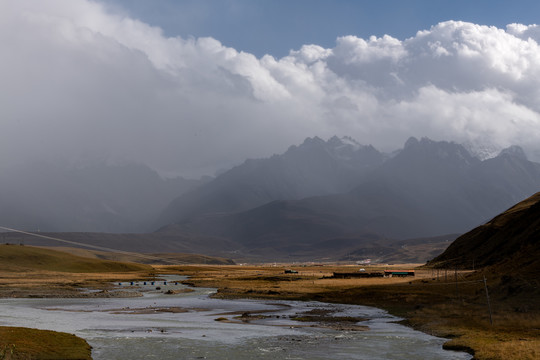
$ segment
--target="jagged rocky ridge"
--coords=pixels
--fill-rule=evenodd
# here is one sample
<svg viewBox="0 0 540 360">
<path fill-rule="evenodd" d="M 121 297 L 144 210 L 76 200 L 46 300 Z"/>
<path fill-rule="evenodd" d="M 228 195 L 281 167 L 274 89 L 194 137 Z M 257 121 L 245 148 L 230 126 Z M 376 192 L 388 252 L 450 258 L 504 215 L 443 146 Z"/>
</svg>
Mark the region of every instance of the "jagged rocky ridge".
<svg viewBox="0 0 540 360">
<path fill-rule="evenodd" d="M 315 196 L 342 193 L 350 190 L 356 186 L 365 175 L 382 164 L 386 156 L 371 146 L 363 146 L 348 138 L 341 139 L 334 137 L 326 142 L 319 138 L 307 138 L 301 146 L 291 146 L 283 155 L 275 155 L 267 159 L 249 160 L 217 177 L 215 180 L 177 198 L 169 205 L 160 218 L 158 225 L 165 225 L 196 216 L 212 213 L 228 213 L 248 210 L 276 200 L 292 200 Z"/>
</svg>

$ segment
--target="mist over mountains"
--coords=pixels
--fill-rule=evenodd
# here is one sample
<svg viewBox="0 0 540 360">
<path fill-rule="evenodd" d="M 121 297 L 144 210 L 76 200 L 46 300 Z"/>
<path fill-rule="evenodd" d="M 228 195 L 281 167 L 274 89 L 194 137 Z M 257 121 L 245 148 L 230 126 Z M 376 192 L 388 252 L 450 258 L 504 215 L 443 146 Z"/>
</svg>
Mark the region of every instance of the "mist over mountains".
<svg viewBox="0 0 540 360">
<path fill-rule="evenodd" d="M 144 232 L 149 231 L 157 216 L 171 199 L 200 184 L 205 180 L 189 180 L 181 178 L 164 179 L 156 172 L 145 165 L 135 164 L 110 165 L 103 162 L 81 165 L 53 162 L 35 162 L 25 166 L 21 166 L 0 174 L 0 217 L 4 226 L 33 231 L 60 231 L 64 232 L 75 231 L 98 232 Z"/>
<path fill-rule="evenodd" d="M 340 139 L 334 136 L 326 142 L 319 137 L 306 139 L 302 145 L 290 147 L 283 155 L 275 155 L 267 159 L 250 160 L 224 173 L 213 181 L 181 196 L 173 201 L 161 216 L 159 225 L 164 225 L 202 214 L 244 211 L 277 200 L 293 200 L 313 196 L 343 193 L 355 187 L 365 175 L 383 163 L 385 156 L 371 146 L 363 146 L 349 138 Z"/>
<path fill-rule="evenodd" d="M 308 139 L 300 146 L 291 148 L 285 154 L 267 159 L 251 160 L 208 183 L 175 199 L 161 217 L 162 225 L 175 220 L 174 224 L 163 227 L 159 232 L 203 235 L 213 239 L 232 240 L 253 251 L 263 253 L 276 248 L 285 253 L 312 253 L 329 248 L 354 253 L 359 245 L 388 244 L 390 240 L 399 240 L 462 233 L 482 223 L 517 202 L 533 194 L 540 186 L 540 165 L 529 161 L 519 147 L 507 148 L 497 156 L 483 161 L 473 156 L 461 145 L 450 142 L 410 138 L 402 150 L 391 155 L 383 154 L 368 146 L 361 146 L 347 139 L 333 138 L 326 142 L 316 138 Z M 297 191 L 288 193 L 277 190 L 284 188 L 283 184 L 294 183 L 293 179 L 301 180 L 301 184 L 295 183 Z M 205 199 L 194 206 L 190 205 L 198 198 Z M 286 168 L 282 164 L 298 164 Z"/>
<path fill-rule="evenodd" d="M 212 179 L 188 180 L 182 178 L 164 179 L 147 166 L 130 164 L 118 165 L 97 164 L 78 167 L 48 163 L 37 163 L 0 176 L 0 214 L 4 220 L 4 225 L 27 230 L 126 233 L 153 233 L 147 240 L 170 250 L 176 247 L 186 250 L 186 242 L 196 241 L 198 250 L 217 255 L 234 252 L 252 255 L 281 257 L 290 254 L 308 257 L 319 257 L 325 254 L 362 258 L 388 255 L 408 246 L 437 242 L 439 247 L 456 236 L 439 236 L 464 233 L 534 193 L 540 188 L 540 164 L 529 161 L 521 148 L 516 146 L 505 149 L 496 156 L 481 160 L 463 146 L 452 142 L 410 138 L 401 150 L 386 155 L 369 145 L 362 145 L 350 138 L 333 137 L 326 141 L 314 136 L 297 146 L 291 146 L 285 153 L 268 158 L 248 160 Z"/>
</svg>

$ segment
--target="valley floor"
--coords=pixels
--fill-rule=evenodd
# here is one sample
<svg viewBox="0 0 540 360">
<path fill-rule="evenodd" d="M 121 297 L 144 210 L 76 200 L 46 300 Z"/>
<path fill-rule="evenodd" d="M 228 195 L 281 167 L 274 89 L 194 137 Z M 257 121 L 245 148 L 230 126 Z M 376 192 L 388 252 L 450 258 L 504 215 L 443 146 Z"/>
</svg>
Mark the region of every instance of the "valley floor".
<svg viewBox="0 0 540 360">
<path fill-rule="evenodd" d="M 375 306 L 405 319 L 403 323 L 428 333 L 452 339 L 444 345 L 450 349 L 466 350 L 474 354 L 476 359 L 536 359 L 540 357 L 540 298 L 537 290 L 531 291 L 526 284 L 516 283 L 507 284 L 508 280 L 484 274 L 438 270 L 426 269 L 417 269 L 414 277 L 332 279 L 333 272 L 357 272 L 361 266 L 229 266 L 187 265 L 183 266 L 154 266 L 152 270 L 126 273 L 60 273 L 43 271 L 15 272 L 0 272 L 0 297 L 32 297 L 123 296 L 127 295 L 114 289 L 110 283 L 117 281 L 128 281 L 167 273 L 191 276 L 187 282 L 195 286 L 219 288 L 216 296 L 224 298 L 264 298 L 320 301 Z M 0 327 L 0 354 L 6 359 L 21 359 L 44 358 L 31 356 L 39 344 L 28 344 L 23 329 L 15 329 L 23 335 L 8 338 L 1 335 L 14 329 Z M 490 324 L 487 301 L 483 279 L 486 275 L 491 303 L 493 325 Z M 51 342 L 50 334 L 33 337 L 37 343 L 47 344 Z M 387 267 L 365 267 L 366 272 L 383 270 Z M 49 351 L 48 359 L 67 359 Z M 84 341 L 76 345 L 82 351 L 89 351 Z M 393 268 L 410 269 L 415 265 L 397 265 Z M 285 267 L 299 273 L 284 274 Z M 98 289 L 102 291 L 89 293 L 86 288 Z M 9 355 L 14 348 L 20 357 Z M 29 355 L 24 357 L 25 348 Z M 58 334 L 59 339 L 66 335 Z M 71 349 L 69 344 L 63 348 Z"/>
<path fill-rule="evenodd" d="M 298 274 L 284 274 L 284 267 L 250 267 L 240 266 L 218 267 L 192 267 L 161 267 L 158 272 L 171 271 L 191 276 L 189 282 L 195 286 L 214 287 L 219 289 L 216 296 L 226 298 L 266 298 L 319 301 L 373 306 L 384 309 L 395 315 L 404 318 L 403 323 L 430 334 L 452 339 L 445 344 L 445 348 L 468 351 L 477 359 L 540 359 L 540 298 L 537 285 L 529 287 L 521 282 L 510 282 L 490 274 L 429 269 L 416 269 L 416 277 L 368 278 L 336 279 L 331 277 L 334 272 L 357 272 L 360 266 L 312 266 L 292 267 Z M 483 279 L 486 275 L 492 313 L 492 326 Z M 365 267 L 366 272 L 382 270 L 387 267 Z M 397 265 L 393 268 L 408 269 L 413 265 Z"/>
</svg>

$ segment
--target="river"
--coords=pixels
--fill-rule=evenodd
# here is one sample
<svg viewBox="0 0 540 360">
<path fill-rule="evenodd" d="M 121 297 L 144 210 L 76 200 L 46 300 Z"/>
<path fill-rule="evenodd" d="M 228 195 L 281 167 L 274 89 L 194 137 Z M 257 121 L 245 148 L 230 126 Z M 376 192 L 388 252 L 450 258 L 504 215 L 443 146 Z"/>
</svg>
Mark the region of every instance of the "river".
<svg viewBox="0 0 540 360">
<path fill-rule="evenodd" d="M 144 291 L 142 297 L 120 298 L 22 299 L 0 299 L 0 326 L 21 326 L 67 332 L 85 338 L 93 348 L 92 355 L 95 360 L 178 359 L 368 359 L 427 359 L 432 360 L 471 359 L 470 354 L 442 350 L 442 344 L 446 341 L 395 323 L 398 319 L 379 309 L 371 307 L 313 302 L 213 299 L 209 296 L 215 289 L 194 288 L 192 293 L 164 294 L 166 290 L 182 290 L 183 285 L 174 283 L 175 279 L 167 278 L 168 283 L 138 284 Z M 333 317 L 352 317 L 368 319 L 351 325 L 333 323 L 326 327 L 317 322 L 300 322 L 289 319 L 297 315 L 317 313 L 329 314 Z M 361 327 L 370 328 L 362 332 Z M 122 284 L 126 288 L 134 286 Z M 154 290 L 159 285 L 161 290 Z"/>
</svg>

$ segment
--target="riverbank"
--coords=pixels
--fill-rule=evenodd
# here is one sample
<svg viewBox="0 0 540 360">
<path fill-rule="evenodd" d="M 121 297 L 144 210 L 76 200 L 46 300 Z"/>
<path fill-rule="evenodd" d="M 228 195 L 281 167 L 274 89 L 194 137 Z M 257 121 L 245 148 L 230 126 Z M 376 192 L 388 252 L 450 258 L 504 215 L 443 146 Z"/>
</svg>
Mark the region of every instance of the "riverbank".
<svg viewBox="0 0 540 360">
<path fill-rule="evenodd" d="M 417 269 L 415 278 L 372 278 L 335 279 L 330 277 L 335 272 L 353 271 L 359 267 L 306 266 L 290 268 L 299 273 L 285 274 L 283 267 L 248 267 L 237 266 L 221 267 L 199 266 L 159 267 L 159 272 L 171 271 L 190 276 L 189 285 L 218 288 L 217 298 L 240 298 L 306 300 L 372 306 L 384 309 L 397 316 L 404 318 L 403 323 L 429 334 L 451 339 L 443 346 L 448 349 L 465 350 L 474 355 L 475 359 L 539 359 L 540 353 L 540 314 L 538 292 L 530 291 L 525 282 L 513 281 L 490 274 L 486 271 L 482 273 L 443 271 Z M 483 279 L 486 275 L 491 303 L 491 321 Z M 366 271 L 376 271 L 382 268 L 366 268 Z"/>
<path fill-rule="evenodd" d="M 235 299 L 216 299 L 208 296 L 215 293 L 215 289 L 195 288 L 193 292 L 185 295 L 169 295 L 162 291 L 149 290 L 144 296 L 124 299 L 0 299 L 3 314 L 1 319 L 5 324 L 68 332 L 84 338 L 93 347 L 92 356 L 95 360 L 124 359 L 138 360 L 157 358 L 162 360 L 195 359 L 221 360 L 225 358 L 238 360 L 291 358 L 298 359 L 329 360 L 359 359 L 370 360 L 401 360 L 405 358 L 439 360 L 470 360 L 470 356 L 464 353 L 446 351 L 442 349 L 443 340 L 395 323 L 397 319 L 382 310 L 371 307 L 303 301 Z M 174 282 L 168 281 L 166 286 L 175 287 Z"/>
<path fill-rule="evenodd" d="M 358 270 L 358 266 L 300 266 L 287 268 L 298 272 L 285 274 L 284 267 L 274 266 L 155 266 L 149 271 L 139 271 L 124 273 L 58 273 L 52 272 L 0 273 L 0 297 L 100 297 L 123 296 L 122 289 L 114 289 L 113 282 L 143 279 L 160 274 L 175 274 L 189 276 L 188 284 L 199 287 L 218 288 L 216 297 L 314 301 L 372 306 L 384 309 L 395 315 L 405 319 L 403 323 L 429 334 L 451 339 L 445 344 L 445 348 L 468 351 L 478 359 L 535 359 L 539 357 L 540 339 L 540 320 L 537 294 L 529 292 L 517 283 L 491 276 L 487 273 L 453 272 L 439 272 L 437 277 L 435 270 L 417 269 L 414 277 L 336 279 L 331 277 L 334 272 L 349 272 Z M 484 284 L 480 279 L 486 274 L 491 299 L 493 325 L 490 324 Z M 366 272 L 381 271 L 381 267 L 365 267 Z M 9 349 L 10 343 L 0 342 L 0 349 Z M 400 265 L 399 267 L 409 269 L 415 265 Z M 46 358 L 59 359 L 65 358 L 52 356 Z M 130 291 L 132 297 L 137 292 Z"/>
<path fill-rule="evenodd" d="M 136 296 L 136 293 L 116 290 L 112 285 L 112 281 L 124 281 L 152 276 L 154 269 L 148 265 L 103 260 L 77 256 L 64 252 L 28 246 L 8 245 L 0 245 L 0 298 L 53 298 L 118 297 Z M 48 359 L 52 360 L 81 359 L 91 359 L 91 348 L 85 340 L 66 333 L 25 328 L 0 326 L 0 359 Z"/>
<path fill-rule="evenodd" d="M 121 280 L 125 281 L 137 278 L 141 278 L 152 275 L 147 272 L 121 273 L 71 273 L 40 271 L 4 272 L 0 270 L 0 298 L 92 298 L 127 297 L 138 296 L 137 292 L 119 291 L 112 288 L 111 282 Z M 74 335 L 61 332 L 41 330 L 29 328 L 0 326 L 0 359 L 9 360 L 47 359 L 52 360 L 91 360 L 91 347 L 85 340 Z"/>
</svg>

